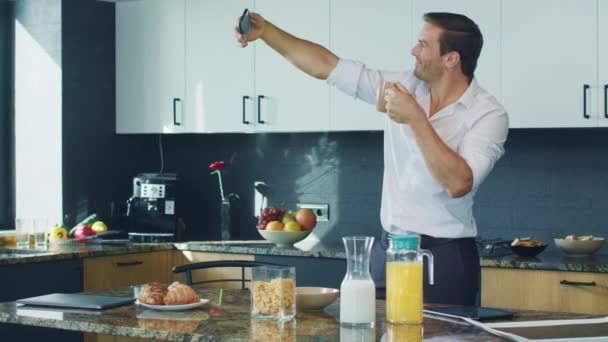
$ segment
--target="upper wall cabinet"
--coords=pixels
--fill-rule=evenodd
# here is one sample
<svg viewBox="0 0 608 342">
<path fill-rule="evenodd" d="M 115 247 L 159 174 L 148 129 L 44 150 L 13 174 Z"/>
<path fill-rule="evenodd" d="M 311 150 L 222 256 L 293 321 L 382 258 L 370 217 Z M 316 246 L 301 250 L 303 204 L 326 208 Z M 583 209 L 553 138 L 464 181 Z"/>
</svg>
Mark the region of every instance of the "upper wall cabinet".
<svg viewBox="0 0 608 342">
<path fill-rule="evenodd" d="M 510 116 L 510 127 L 515 128 L 544 127 L 595 127 L 598 123 L 598 89 L 597 82 L 598 50 L 597 31 L 597 0 L 562 0 L 558 5 L 553 0 L 508 0 L 502 2 L 502 86 L 503 102 Z"/>
<path fill-rule="evenodd" d="M 331 0 L 331 50 L 341 58 L 356 60 L 363 62 L 369 67 L 385 70 L 405 70 L 412 66 L 412 58 L 410 52 L 413 42 L 410 22 L 411 12 L 411 0 L 379 0 L 375 1 L 361 0 Z M 374 106 L 360 100 L 356 100 L 336 89 L 331 89 L 331 130 L 335 131 L 348 130 L 382 130 L 387 115 L 377 112 Z"/>
<path fill-rule="evenodd" d="M 414 33 L 416 38 L 420 29 L 424 23 L 423 19 L 423 15 L 428 12 L 448 12 L 464 14 L 476 23 L 479 27 L 485 40 L 475 73 L 475 77 L 481 87 L 485 89 L 498 99 L 501 99 L 500 74 L 500 62 L 501 58 L 500 41 L 500 18 L 501 14 L 500 9 L 501 0 L 461 0 L 457 1 L 449 0 L 413 0 L 413 15 Z"/>
<path fill-rule="evenodd" d="M 256 131 L 264 132 L 315 131 L 329 131 L 329 104 L 330 90 L 323 81 L 312 78 L 292 65 L 276 52 L 261 41 L 254 44 L 255 54 L 255 98 L 257 110 Z M 306 1 L 294 0 L 255 0 L 256 11 L 286 31 L 299 37 L 329 47 L 330 30 L 329 25 L 329 0 L 310 0 Z"/>
<path fill-rule="evenodd" d="M 182 133 L 188 123 L 183 107 L 185 99 L 184 78 L 184 0 L 147 0 L 122 2 L 116 3 L 116 133 Z"/>
<path fill-rule="evenodd" d="M 192 132 L 254 132 L 256 122 L 254 80 L 254 46 L 242 48 L 235 42 L 232 29 L 236 24 L 238 15 L 246 8 L 252 8 L 253 0 L 212 1 L 208 0 L 186 0 L 186 44 L 187 48 L 186 61 L 186 92 L 187 96 L 186 111 L 193 114 Z"/>
<path fill-rule="evenodd" d="M 598 114 L 599 126 L 604 127 L 608 127 L 608 1 L 598 0 L 598 16 L 599 20 L 598 25 L 598 57 L 599 63 L 598 78 L 599 92 L 600 96 L 598 96 Z"/>
</svg>

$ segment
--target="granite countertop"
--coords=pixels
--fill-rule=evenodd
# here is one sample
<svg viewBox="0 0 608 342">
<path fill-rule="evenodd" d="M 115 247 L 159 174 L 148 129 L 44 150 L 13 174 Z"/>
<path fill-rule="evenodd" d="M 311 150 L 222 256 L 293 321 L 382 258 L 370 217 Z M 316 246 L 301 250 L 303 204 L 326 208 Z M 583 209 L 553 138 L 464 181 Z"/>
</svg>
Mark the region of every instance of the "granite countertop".
<svg viewBox="0 0 608 342">
<path fill-rule="evenodd" d="M 194 241 L 179 243 L 151 243 L 141 244 L 122 241 L 106 241 L 102 244 L 83 244 L 77 243 L 62 245 L 52 245 L 45 249 L 26 249 L 0 248 L 0 265 L 11 264 L 43 262 L 58 260 L 149 252 L 171 250 L 263 255 L 344 259 L 346 255 L 342 245 L 318 245 L 309 250 L 304 250 L 296 247 L 286 248 L 280 248 L 264 240 L 234 241 Z M 481 257 L 480 262 L 482 267 L 513 268 L 522 269 L 604 273 L 608 273 L 608 255 L 597 255 L 586 258 L 567 257 L 561 254 L 544 253 L 534 258 L 525 258 L 512 255 L 501 257 Z"/>
<path fill-rule="evenodd" d="M 366 330 L 350 330 L 339 326 L 339 302 L 335 302 L 323 311 L 298 312 L 295 320 L 283 324 L 270 320 L 251 319 L 250 314 L 249 290 L 223 290 L 222 306 L 217 306 L 220 290 L 213 288 L 197 289 L 202 298 L 208 298 L 211 302 L 200 309 L 178 312 L 153 311 L 131 304 L 94 313 L 83 313 L 78 311 L 54 309 L 44 311 L 17 307 L 15 302 L 0 303 L 0 322 L 4 322 L 30 326 L 37 326 L 94 333 L 106 335 L 113 335 L 172 341 L 267 341 L 280 336 L 281 341 L 345 341 L 349 340 L 367 341 L 380 340 L 386 332 L 394 336 L 400 334 L 421 334 L 420 329 L 424 330 L 424 338 L 435 338 L 443 340 L 488 341 L 506 341 L 502 338 L 491 335 L 475 327 L 458 323 L 430 318 L 425 318 L 423 326 L 391 326 L 386 324 L 384 315 L 385 309 L 384 301 L 377 301 L 377 328 Z M 515 319 L 522 320 L 532 320 L 583 317 L 582 315 L 529 312 L 517 315 Z M 100 291 L 93 294 L 129 297 L 133 295 L 133 288 L 128 287 L 107 291 Z"/>
<path fill-rule="evenodd" d="M 543 253 L 536 257 L 520 257 L 513 255 L 501 257 L 482 257 L 480 263 L 482 267 L 513 268 L 522 269 L 543 270 L 564 271 L 581 272 L 604 273 L 608 273 L 608 255 L 596 255 L 588 257 L 568 257 L 562 254 Z"/>
</svg>

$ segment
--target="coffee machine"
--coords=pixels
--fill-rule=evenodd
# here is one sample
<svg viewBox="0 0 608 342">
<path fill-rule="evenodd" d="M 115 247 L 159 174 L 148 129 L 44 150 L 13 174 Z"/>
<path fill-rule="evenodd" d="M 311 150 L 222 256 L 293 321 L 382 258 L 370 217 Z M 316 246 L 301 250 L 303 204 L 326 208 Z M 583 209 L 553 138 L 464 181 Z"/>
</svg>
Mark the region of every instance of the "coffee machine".
<svg viewBox="0 0 608 342">
<path fill-rule="evenodd" d="M 133 195 L 127 202 L 128 235 L 130 242 L 172 242 L 175 240 L 177 219 L 176 212 L 176 199 L 178 179 L 176 174 L 172 173 L 139 173 L 133 180 Z"/>
</svg>

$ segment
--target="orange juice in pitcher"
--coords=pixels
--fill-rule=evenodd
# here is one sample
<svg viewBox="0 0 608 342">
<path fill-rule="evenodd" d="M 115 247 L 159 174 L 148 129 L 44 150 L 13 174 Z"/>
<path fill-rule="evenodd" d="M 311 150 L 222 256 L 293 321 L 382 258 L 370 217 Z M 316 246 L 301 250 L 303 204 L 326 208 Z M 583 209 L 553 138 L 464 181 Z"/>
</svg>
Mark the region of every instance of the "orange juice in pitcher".
<svg viewBox="0 0 608 342">
<path fill-rule="evenodd" d="M 431 284 L 433 283 L 432 254 L 428 251 L 419 249 L 420 237 L 417 235 L 391 235 L 389 241 L 389 247 L 387 251 L 386 276 L 386 318 L 388 322 L 395 324 L 420 324 L 423 320 L 423 268 L 422 257 L 426 255 L 429 259 L 429 279 Z"/>
</svg>

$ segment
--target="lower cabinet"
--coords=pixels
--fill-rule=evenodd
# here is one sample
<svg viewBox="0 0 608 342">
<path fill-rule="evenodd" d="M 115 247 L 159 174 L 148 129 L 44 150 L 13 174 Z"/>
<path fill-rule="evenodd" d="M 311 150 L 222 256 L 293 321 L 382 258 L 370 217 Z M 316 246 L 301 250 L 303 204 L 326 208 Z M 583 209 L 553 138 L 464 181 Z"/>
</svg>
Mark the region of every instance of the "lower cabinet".
<svg viewBox="0 0 608 342">
<path fill-rule="evenodd" d="M 155 252 L 98 257 L 91 257 L 84 259 L 84 291 L 91 291 L 102 290 L 125 286 L 136 285 L 154 281 L 169 283 L 172 279 L 173 255 L 174 251 L 160 251 Z"/>
<path fill-rule="evenodd" d="M 495 268 L 482 267 L 481 302 L 483 306 L 513 309 L 596 314 L 608 314 L 608 274 L 600 273 L 552 271 Z"/>
<path fill-rule="evenodd" d="M 83 288 L 82 284 L 83 274 L 82 260 L 66 260 L 64 261 L 54 261 L 39 263 L 34 263 L 7 265 L 0 266 L 0 272 L 4 281 L 0 282 L 0 302 L 14 301 L 18 299 L 54 293 L 71 293 L 82 292 Z M 83 341 L 83 334 L 79 332 L 37 327 L 0 323 L 0 341 L 48 341 L 79 342 Z"/>
</svg>

